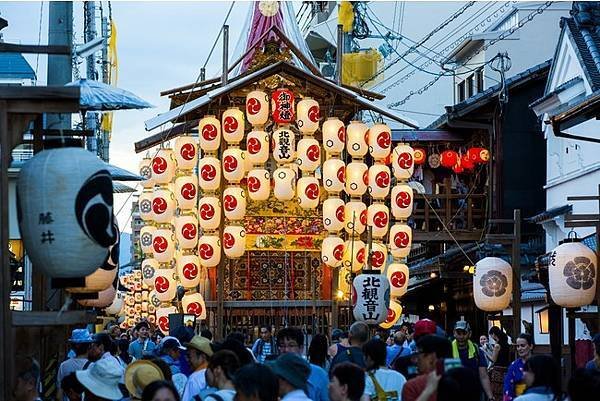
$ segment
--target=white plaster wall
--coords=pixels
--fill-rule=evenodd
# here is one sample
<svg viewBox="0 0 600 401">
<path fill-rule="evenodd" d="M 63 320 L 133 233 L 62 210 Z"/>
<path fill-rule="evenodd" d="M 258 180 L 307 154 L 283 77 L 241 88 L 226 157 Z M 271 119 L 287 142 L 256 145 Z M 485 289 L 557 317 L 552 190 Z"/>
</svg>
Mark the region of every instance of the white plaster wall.
<svg viewBox="0 0 600 401">
<path fill-rule="evenodd" d="M 17 213 L 16 202 L 16 179 L 9 179 L 9 188 L 8 192 L 9 200 L 9 207 L 8 211 L 9 219 L 9 239 L 20 239 L 20 233 L 18 225 Z"/>
</svg>

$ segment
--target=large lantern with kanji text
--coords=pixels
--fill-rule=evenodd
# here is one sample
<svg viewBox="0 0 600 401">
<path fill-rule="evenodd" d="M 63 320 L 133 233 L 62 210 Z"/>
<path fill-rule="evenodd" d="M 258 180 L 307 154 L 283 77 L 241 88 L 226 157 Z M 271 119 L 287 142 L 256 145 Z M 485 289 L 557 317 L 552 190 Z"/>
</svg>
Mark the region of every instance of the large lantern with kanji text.
<svg viewBox="0 0 600 401">
<path fill-rule="evenodd" d="M 291 90 L 284 88 L 280 88 L 272 92 L 271 97 L 272 120 L 278 124 L 288 124 L 293 122 L 295 116 L 294 111 L 295 101 L 295 97 Z"/>
<path fill-rule="evenodd" d="M 352 285 L 352 295 L 353 315 L 355 320 L 364 322 L 367 324 L 378 324 L 384 322 L 387 317 L 387 312 L 390 302 L 390 289 L 389 282 L 385 276 L 378 274 L 360 274 L 354 278 Z"/>
</svg>

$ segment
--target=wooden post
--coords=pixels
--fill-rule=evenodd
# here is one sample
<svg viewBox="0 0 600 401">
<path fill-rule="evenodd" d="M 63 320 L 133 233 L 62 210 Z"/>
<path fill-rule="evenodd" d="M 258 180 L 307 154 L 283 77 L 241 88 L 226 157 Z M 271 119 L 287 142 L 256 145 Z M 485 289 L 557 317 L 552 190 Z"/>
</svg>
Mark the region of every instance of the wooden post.
<svg viewBox="0 0 600 401">
<path fill-rule="evenodd" d="M 511 263 L 513 272 L 513 327 L 514 333 L 513 342 L 516 341 L 516 337 L 520 334 L 521 330 L 521 281 L 520 254 L 521 232 L 521 214 L 520 209 L 514 209 L 514 233 L 513 238 Z"/>
</svg>

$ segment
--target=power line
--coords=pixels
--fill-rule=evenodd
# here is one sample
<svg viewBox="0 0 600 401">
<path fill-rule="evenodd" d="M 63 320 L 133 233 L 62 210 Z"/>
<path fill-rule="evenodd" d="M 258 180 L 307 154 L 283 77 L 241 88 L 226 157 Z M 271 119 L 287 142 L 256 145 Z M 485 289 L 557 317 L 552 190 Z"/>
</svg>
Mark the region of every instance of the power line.
<svg viewBox="0 0 600 401">
<path fill-rule="evenodd" d="M 38 42 L 38 47 L 41 43 L 42 21 L 43 17 L 43 11 L 44 3 L 42 0 L 40 3 L 39 21 Z M 39 59 L 40 55 L 39 52 L 36 56 L 36 66 L 35 70 L 36 82 L 37 80 L 38 75 Z"/>
<path fill-rule="evenodd" d="M 210 59 L 219 39 L 223 30 L 223 28 L 227 21 L 235 4 L 235 1 L 232 1 L 230 7 L 223 23 L 213 44 L 205 62 L 202 68 L 206 67 Z"/>
</svg>

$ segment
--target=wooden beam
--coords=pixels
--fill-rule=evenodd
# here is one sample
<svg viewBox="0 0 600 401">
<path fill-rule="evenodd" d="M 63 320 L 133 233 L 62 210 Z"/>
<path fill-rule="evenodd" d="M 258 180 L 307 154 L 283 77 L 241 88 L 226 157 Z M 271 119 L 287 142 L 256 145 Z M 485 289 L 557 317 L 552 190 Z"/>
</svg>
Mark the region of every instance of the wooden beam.
<svg viewBox="0 0 600 401">
<path fill-rule="evenodd" d="M 80 95 L 80 91 L 79 87 L 71 86 L 72 87 L 56 86 L 0 86 L 0 98 L 8 100 L 48 100 L 50 99 L 55 101 L 64 100 L 75 100 L 79 101 Z M 79 109 L 72 111 L 75 112 L 79 111 Z"/>
<path fill-rule="evenodd" d="M 66 129 L 62 130 L 56 129 L 44 129 L 40 132 L 45 136 L 50 136 L 54 137 L 67 136 L 71 137 L 74 136 L 82 136 L 89 137 L 94 135 L 94 132 L 91 130 L 80 130 Z"/>
<path fill-rule="evenodd" d="M 11 100 L 8 105 L 8 113 L 34 113 L 38 114 L 49 113 L 76 113 L 80 110 L 79 100 L 59 100 L 57 101 L 50 98 L 46 100 L 37 99 L 35 100 L 26 99 L 20 100 Z"/>
<path fill-rule="evenodd" d="M 481 237 L 482 231 L 480 230 L 475 231 L 471 232 L 466 232 L 452 231 L 452 237 L 445 231 L 436 231 L 430 232 L 414 230 L 413 234 L 413 242 L 440 242 L 453 241 L 453 237 L 459 242 L 470 242 L 479 241 Z"/>
<path fill-rule="evenodd" d="M 73 325 L 95 323 L 97 316 L 95 312 L 81 310 L 67 311 L 62 312 L 54 311 L 12 311 L 12 327 L 23 326 L 31 327 L 34 326 L 56 326 Z"/>
<path fill-rule="evenodd" d="M 143 151 L 151 148 L 155 146 L 159 143 L 172 139 L 192 130 L 195 126 L 196 128 L 200 120 L 193 120 L 187 122 L 176 125 L 171 128 L 157 133 L 149 137 L 143 139 L 139 141 L 134 144 L 136 153 L 139 153 Z"/>
<path fill-rule="evenodd" d="M 43 54 L 60 55 L 71 56 L 71 47 L 63 45 L 27 45 L 8 43 L 0 43 L 0 53 L 14 53 L 37 54 Z"/>
</svg>

